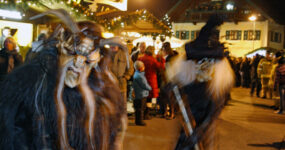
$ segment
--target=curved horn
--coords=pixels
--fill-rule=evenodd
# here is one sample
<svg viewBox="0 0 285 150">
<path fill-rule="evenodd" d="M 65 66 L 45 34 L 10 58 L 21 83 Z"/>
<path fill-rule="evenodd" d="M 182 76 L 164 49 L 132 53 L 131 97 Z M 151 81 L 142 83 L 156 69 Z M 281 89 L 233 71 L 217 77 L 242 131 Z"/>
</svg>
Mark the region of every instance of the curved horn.
<svg viewBox="0 0 285 150">
<path fill-rule="evenodd" d="M 56 16 L 63 21 L 63 22 L 72 32 L 73 33 L 79 33 L 80 31 L 79 26 L 78 28 L 77 24 L 72 18 L 68 12 L 63 9 L 51 9 L 47 11 L 38 15 L 31 17 L 30 16 L 30 20 L 34 20 L 50 14 L 52 14 Z"/>
</svg>

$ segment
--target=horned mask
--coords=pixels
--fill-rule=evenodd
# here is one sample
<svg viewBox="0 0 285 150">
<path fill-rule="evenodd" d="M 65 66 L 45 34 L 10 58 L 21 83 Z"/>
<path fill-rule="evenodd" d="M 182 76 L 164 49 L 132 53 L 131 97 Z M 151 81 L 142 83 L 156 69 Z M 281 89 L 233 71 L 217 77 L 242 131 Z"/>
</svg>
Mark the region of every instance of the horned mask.
<svg viewBox="0 0 285 150">
<path fill-rule="evenodd" d="M 96 117 L 96 107 L 95 98 L 94 94 L 91 89 L 88 85 L 88 77 L 90 73 L 92 68 L 96 67 L 102 56 L 100 56 L 100 47 L 102 47 L 102 44 L 100 45 L 104 40 L 102 37 L 103 28 L 97 24 L 90 21 L 75 22 L 71 17 L 65 10 L 61 9 L 54 10 L 50 10 L 44 13 L 38 15 L 29 19 L 36 19 L 45 15 L 52 14 L 56 16 L 61 19 L 64 24 L 63 26 L 58 26 L 55 30 L 53 34 L 50 39 L 57 39 L 57 46 L 59 56 L 58 59 L 58 67 L 59 69 L 57 77 L 57 84 L 55 92 L 55 100 L 57 112 L 58 120 L 58 129 L 59 141 L 61 149 L 68 150 L 73 148 L 69 146 L 68 138 L 66 128 L 66 123 L 67 113 L 63 99 L 63 91 L 65 87 L 71 88 L 78 87 L 85 105 L 87 115 L 85 121 L 85 125 L 84 125 L 89 147 L 87 149 L 95 149 L 94 140 L 94 121 Z M 112 44 L 112 40 L 107 42 L 103 42 L 105 44 Z"/>
</svg>

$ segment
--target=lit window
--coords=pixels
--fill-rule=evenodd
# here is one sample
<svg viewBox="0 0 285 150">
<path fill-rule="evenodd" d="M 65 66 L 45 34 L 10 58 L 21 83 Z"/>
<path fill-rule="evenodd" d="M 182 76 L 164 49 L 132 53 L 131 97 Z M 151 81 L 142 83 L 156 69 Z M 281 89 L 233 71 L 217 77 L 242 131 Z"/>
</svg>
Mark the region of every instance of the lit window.
<svg viewBox="0 0 285 150">
<path fill-rule="evenodd" d="M 270 34 L 270 41 L 273 42 L 281 43 L 281 40 L 282 34 L 278 32 L 271 31 Z"/>
<path fill-rule="evenodd" d="M 226 33 L 226 40 L 241 40 L 241 30 L 227 30 Z"/>
<path fill-rule="evenodd" d="M 254 30 L 245 30 L 244 33 L 244 40 L 260 40 L 261 31 L 260 30 L 256 30 L 255 33 L 255 35 L 253 31 Z"/>
<path fill-rule="evenodd" d="M 183 40 L 188 40 L 189 38 L 189 31 L 176 31 L 176 37 Z"/>
<path fill-rule="evenodd" d="M 191 40 L 194 40 L 198 37 L 200 30 L 194 30 L 196 31 L 191 31 Z"/>
</svg>

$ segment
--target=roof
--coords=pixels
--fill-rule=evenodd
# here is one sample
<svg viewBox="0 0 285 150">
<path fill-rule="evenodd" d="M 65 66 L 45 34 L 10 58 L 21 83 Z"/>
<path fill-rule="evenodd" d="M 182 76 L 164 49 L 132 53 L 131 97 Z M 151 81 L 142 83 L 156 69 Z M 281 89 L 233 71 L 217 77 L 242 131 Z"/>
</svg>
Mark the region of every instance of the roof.
<svg viewBox="0 0 285 150">
<path fill-rule="evenodd" d="M 259 13 L 264 17 L 258 18 L 261 19 L 271 18 L 277 22 L 277 23 L 285 25 L 285 17 L 281 14 L 285 14 L 285 5 L 281 5 L 283 0 L 143 0 L 146 2 L 143 4 L 137 4 L 140 3 L 136 0 L 129 0 L 128 5 L 128 10 L 133 10 L 145 8 L 159 18 L 162 18 L 167 12 L 170 17 L 171 21 L 178 22 L 187 22 L 199 21 L 199 20 L 203 21 L 208 18 L 208 15 L 212 13 L 217 13 L 226 14 L 226 15 L 230 21 L 240 21 L 248 18 L 248 15 L 241 13 L 248 9 L 255 13 Z M 234 11 L 230 12 L 224 10 L 224 13 L 222 10 L 218 11 L 212 9 L 212 7 L 220 3 L 223 5 L 228 2 L 234 2 L 238 8 Z M 196 20 L 194 19 L 196 16 Z"/>
</svg>

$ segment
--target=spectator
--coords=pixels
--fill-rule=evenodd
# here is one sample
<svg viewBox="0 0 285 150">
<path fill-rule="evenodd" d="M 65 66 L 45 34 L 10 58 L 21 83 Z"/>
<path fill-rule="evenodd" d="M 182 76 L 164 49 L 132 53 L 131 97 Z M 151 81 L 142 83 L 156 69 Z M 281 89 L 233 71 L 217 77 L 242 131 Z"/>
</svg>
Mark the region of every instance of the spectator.
<svg viewBox="0 0 285 150">
<path fill-rule="evenodd" d="M 175 116 L 175 111 L 173 101 L 170 101 L 169 97 L 168 96 L 166 83 L 167 83 L 165 75 L 165 69 L 167 69 L 167 67 L 164 69 L 160 69 L 158 77 L 158 81 L 160 89 L 159 97 L 158 98 L 158 102 L 160 106 L 160 112 L 163 116 L 164 117 L 168 119 L 173 119 Z M 171 61 L 177 56 L 178 56 L 178 52 L 174 51 L 171 47 L 171 45 L 169 42 L 165 42 L 162 46 L 162 52 L 164 56 L 166 62 L 166 66 L 168 66 Z M 169 116 L 167 113 L 167 106 L 169 106 Z"/>
<path fill-rule="evenodd" d="M 266 57 L 262 59 L 261 59 L 258 65 L 257 74 L 258 72 L 258 77 L 262 78 L 261 79 L 261 83 L 262 85 L 263 97 L 261 98 L 267 98 L 267 94 L 269 91 L 269 83 L 270 75 L 272 68 L 272 61 L 270 55 L 270 54 L 267 50 Z"/>
<path fill-rule="evenodd" d="M 257 69 L 260 59 L 261 61 L 261 56 L 257 54 L 256 55 L 253 59 L 250 65 L 251 69 L 250 68 L 251 72 L 251 89 L 250 93 L 252 97 L 253 94 L 256 87 L 256 96 L 259 97 L 260 97 L 261 85 L 261 80 L 257 73 Z"/>
<path fill-rule="evenodd" d="M 0 81 L 3 81 L 6 75 L 12 71 L 13 69 L 21 64 L 22 64 L 22 56 L 18 54 L 18 53 L 16 50 L 16 44 L 15 40 L 11 37 L 8 37 L 4 42 L 4 47 L 0 52 Z"/>
<path fill-rule="evenodd" d="M 132 53 L 138 50 L 140 43 L 138 42 L 135 47 L 132 48 L 131 53 Z"/>
<path fill-rule="evenodd" d="M 111 70 L 116 77 L 117 77 L 121 93 L 125 101 L 125 108 L 126 110 L 127 94 L 127 80 L 129 80 L 133 74 L 134 70 L 133 65 L 133 63 L 128 53 L 127 47 L 122 47 L 119 45 L 124 45 L 122 39 L 118 37 L 115 37 L 108 39 L 114 42 L 112 43 L 114 44 L 110 45 L 112 60 Z"/>
<path fill-rule="evenodd" d="M 146 108 L 146 104 L 147 98 L 149 94 L 149 91 L 152 90 L 152 89 L 148 83 L 146 78 L 145 77 L 144 72 L 145 68 L 143 62 L 139 61 L 137 61 L 134 63 L 135 73 L 133 77 L 133 86 L 135 94 L 134 106 L 135 110 L 135 124 L 138 125 L 144 126 L 146 125 L 144 121 L 143 122 L 144 115 L 144 111 Z"/>
<path fill-rule="evenodd" d="M 248 58 L 244 57 L 241 64 L 240 68 L 241 76 L 241 81 L 242 87 L 248 88 L 249 86 L 250 74 L 249 69 L 250 71 L 249 61 L 248 63 Z"/>
<path fill-rule="evenodd" d="M 276 74 L 276 69 L 278 65 L 278 62 L 281 57 L 281 53 L 279 52 L 278 51 L 275 55 L 275 56 L 276 57 L 272 56 L 273 61 L 272 59 L 272 68 L 270 73 L 269 86 L 269 93 L 270 99 L 274 99 L 272 98 L 279 95 L 275 92 L 277 90 L 274 90 L 274 86 Z"/>
<path fill-rule="evenodd" d="M 132 51 L 131 57 L 133 62 L 135 62 L 138 58 L 143 56 L 145 52 L 146 47 L 146 43 L 145 42 L 141 42 L 139 46 L 139 49 L 133 52 Z"/>
<path fill-rule="evenodd" d="M 27 53 L 25 60 L 25 62 L 32 60 L 38 53 L 39 52 L 44 48 L 45 40 L 46 42 L 47 36 L 43 33 L 41 33 L 38 37 L 37 41 L 34 41 L 32 44 L 32 46 Z"/>
<path fill-rule="evenodd" d="M 275 80 L 274 89 L 279 89 L 280 97 L 280 103 L 279 110 L 275 112 L 282 115 L 285 105 L 285 99 L 284 95 L 285 97 L 284 91 L 285 93 L 285 58 L 283 57 L 279 60 L 278 65 L 276 69 L 276 78 Z"/>
<path fill-rule="evenodd" d="M 236 87 L 242 86 L 241 85 L 241 75 L 240 68 L 242 60 L 242 58 L 240 57 L 236 59 L 235 64 L 235 70 L 234 68 L 236 79 Z"/>
<path fill-rule="evenodd" d="M 161 62 L 158 61 L 153 57 L 154 53 L 154 47 L 152 46 L 148 46 L 144 55 L 138 59 L 143 62 L 145 66 L 145 74 L 148 82 L 152 88 L 148 97 L 147 102 L 151 104 L 152 100 L 152 98 L 157 98 L 159 94 L 159 92 L 157 80 L 157 71 L 164 68 L 165 59 L 161 58 Z M 145 111 L 145 116 L 144 114 L 145 119 L 150 119 L 149 112 L 149 108 L 147 107 Z"/>
</svg>

